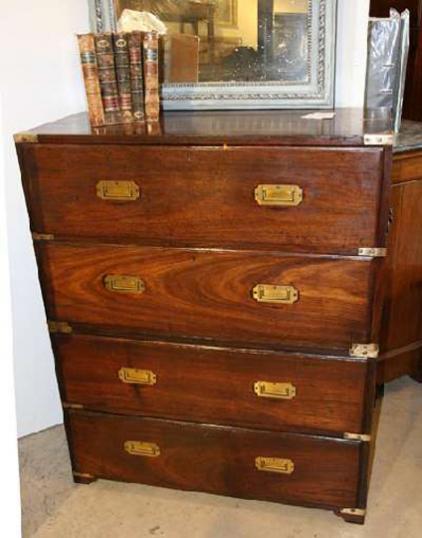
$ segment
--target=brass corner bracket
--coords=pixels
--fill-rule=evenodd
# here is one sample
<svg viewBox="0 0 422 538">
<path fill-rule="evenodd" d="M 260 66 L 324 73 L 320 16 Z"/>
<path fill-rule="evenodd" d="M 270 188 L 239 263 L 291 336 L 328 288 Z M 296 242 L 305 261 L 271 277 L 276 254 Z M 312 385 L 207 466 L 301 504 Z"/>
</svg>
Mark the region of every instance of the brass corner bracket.
<svg viewBox="0 0 422 538">
<path fill-rule="evenodd" d="M 394 143 L 394 133 L 374 133 L 372 134 L 364 134 L 364 146 L 392 146 Z"/>
<path fill-rule="evenodd" d="M 38 135 L 32 132 L 22 132 L 14 135 L 14 139 L 15 143 L 37 143 L 38 141 Z"/>
<path fill-rule="evenodd" d="M 348 354 L 352 357 L 367 359 L 365 358 L 378 358 L 380 350 L 378 344 L 372 343 L 370 344 L 352 344 Z"/>
<path fill-rule="evenodd" d="M 95 476 L 87 473 L 82 473 L 74 471 L 72 473 L 74 477 L 90 479 L 95 479 Z"/>
<path fill-rule="evenodd" d="M 386 257 L 387 255 L 387 249 L 385 248 L 374 248 L 371 247 L 367 248 L 359 248 L 358 251 L 358 255 L 364 257 Z"/>
<path fill-rule="evenodd" d="M 65 402 L 62 402 L 62 405 L 63 409 L 84 409 L 84 406 L 81 404 L 73 404 Z"/>
<path fill-rule="evenodd" d="M 340 512 L 343 516 L 344 515 L 352 516 L 365 517 L 366 513 L 366 511 L 365 509 L 353 508 L 344 508 L 340 510 Z"/>
<path fill-rule="evenodd" d="M 53 234 L 46 234 L 34 232 L 32 232 L 32 237 L 33 241 L 50 241 L 55 239 L 53 238 L 55 238 Z"/>
<path fill-rule="evenodd" d="M 346 440 L 353 440 L 365 442 L 371 442 L 372 437 L 368 434 L 361 434 L 345 432 L 342 437 Z"/>
<path fill-rule="evenodd" d="M 54 334 L 55 333 L 70 334 L 74 331 L 68 322 L 54 321 L 48 321 L 48 326 L 49 332 Z"/>
</svg>

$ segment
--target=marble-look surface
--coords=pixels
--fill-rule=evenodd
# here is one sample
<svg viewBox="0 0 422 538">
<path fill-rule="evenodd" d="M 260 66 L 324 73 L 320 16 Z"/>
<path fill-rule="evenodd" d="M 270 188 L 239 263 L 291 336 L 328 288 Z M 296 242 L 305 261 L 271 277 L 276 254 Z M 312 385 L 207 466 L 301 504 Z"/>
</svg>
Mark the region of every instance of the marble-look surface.
<svg viewBox="0 0 422 538">
<path fill-rule="evenodd" d="M 418 122 L 407 120 L 402 121 L 402 127 L 399 133 L 395 136 L 394 153 L 398 153 L 402 152 L 415 150 L 422 149 L 422 122 Z"/>
</svg>

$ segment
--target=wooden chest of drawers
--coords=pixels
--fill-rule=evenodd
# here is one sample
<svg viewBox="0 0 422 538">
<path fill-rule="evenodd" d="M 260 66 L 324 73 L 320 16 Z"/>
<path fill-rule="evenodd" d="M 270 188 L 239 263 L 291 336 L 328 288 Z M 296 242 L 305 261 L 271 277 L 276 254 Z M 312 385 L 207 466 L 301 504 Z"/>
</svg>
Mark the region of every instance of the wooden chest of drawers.
<svg viewBox="0 0 422 538">
<path fill-rule="evenodd" d="M 363 122 L 359 111 L 343 111 L 330 123 L 302 119 L 300 113 L 166 113 L 160 128 L 144 133 L 141 128 L 116 127 L 90 132 L 83 114 L 16 136 L 17 145 L 62 399 L 75 481 L 84 482 L 105 478 L 330 509 L 351 522 L 364 522 L 371 453 L 375 444 L 377 410 L 383 382 L 408 372 L 420 378 L 421 316 L 403 333 L 401 326 L 413 315 L 420 288 L 422 253 L 408 227 L 421 231 L 421 184 L 404 176 L 415 167 L 415 154 L 397 161 L 398 190 L 391 191 L 391 137 L 382 121 Z M 399 286 L 417 289 L 398 300 Z M 406 200 L 405 188 L 416 188 L 417 192 Z"/>
</svg>

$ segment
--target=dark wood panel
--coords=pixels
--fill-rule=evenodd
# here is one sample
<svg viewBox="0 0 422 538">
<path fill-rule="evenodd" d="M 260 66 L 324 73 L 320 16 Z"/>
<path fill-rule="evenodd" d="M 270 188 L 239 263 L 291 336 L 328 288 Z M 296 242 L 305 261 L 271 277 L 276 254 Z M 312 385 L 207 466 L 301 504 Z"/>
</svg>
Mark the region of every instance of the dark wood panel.
<svg viewBox="0 0 422 538">
<path fill-rule="evenodd" d="M 421 23 L 422 8 L 422 4 L 421 0 L 370 0 L 370 15 L 376 17 L 389 17 L 391 8 L 394 8 L 401 12 L 408 8 L 410 12 L 410 23 L 411 27 L 419 27 Z"/>
<path fill-rule="evenodd" d="M 113 479 L 187 490 L 201 491 L 232 496 L 292 503 L 317 505 L 329 508 L 356 507 L 357 503 L 361 456 L 361 443 L 300 435 L 264 432 L 140 418 L 75 412 L 69 414 L 69 431 L 75 471 L 99 478 Z M 258 471 L 255 466 L 255 457 L 280 458 L 289 459 L 294 462 L 294 471 L 291 475 Z M 124 445 L 127 440 L 154 443 L 160 447 L 160 455 L 156 457 L 133 456 L 124 450 Z"/>
<path fill-rule="evenodd" d="M 418 150 L 395 155 L 393 165 L 392 211 L 388 244 L 388 254 L 381 279 L 384 283 L 385 297 L 380 341 L 382 342 L 383 351 L 378 366 L 378 383 L 385 383 L 407 374 L 412 375 L 416 379 L 421 377 L 419 371 L 421 367 L 422 347 L 422 322 L 420 306 L 421 302 L 420 283 L 422 279 L 422 252 L 420 248 L 420 239 L 422 232 L 422 155 Z"/>
<path fill-rule="evenodd" d="M 143 144 L 174 145 L 181 144 L 206 145 L 210 144 L 249 145 L 258 145 L 351 146 L 364 146 L 364 134 L 391 132 L 391 120 L 389 115 L 371 110 L 369 114 L 361 108 L 347 109 L 340 108 L 335 111 L 337 116 L 332 120 L 319 121 L 302 118 L 311 111 L 296 110 L 193 111 L 177 112 L 165 112 L 161 114 L 160 124 L 152 125 L 149 130 L 142 125 L 135 124 L 112 126 L 101 128 L 91 128 L 87 113 L 75 114 L 32 130 L 40 143 L 123 144 Z"/>
<path fill-rule="evenodd" d="M 386 350 L 390 350 L 400 348 L 416 342 L 422 343 L 422 233 L 422 181 L 413 181 L 394 186 L 392 202 L 394 219 L 389 242 L 389 257 L 387 263 L 387 283 L 383 335 Z"/>
<path fill-rule="evenodd" d="M 56 335 L 53 340 L 62 386 L 62 397 L 67 403 L 80 404 L 93 410 L 234 425 L 281 430 L 287 429 L 328 433 L 364 432 L 367 427 L 364 405 L 367 386 L 373 382 L 368 362 L 293 354 L 173 344 L 160 342 L 146 342 L 81 335 L 66 336 Z M 293 384 L 297 395 L 291 400 L 257 397 L 253 386 L 259 381 Z M 156 377 L 155 385 L 124 384 L 118 375 L 121 368 L 134 368 L 153 372 Z"/>
<path fill-rule="evenodd" d="M 392 171 L 392 180 L 394 184 L 417 180 L 422 180 L 422 151 L 413 151 L 411 152 L 399 153 L 394 156 Z"/>
<path fill-rule="evenodd" d="M 409 346 L 388 352 L 382 355 L 377 365 L 377 380 L 379 384 L 382 384 L 390 382 L 405 375 L 410 375 L 417 381 L 422 382 L 422 341 L 418 344 Z"/>
<path fill-rule="evenodd" d="M 378 232 L 382 182 L 384 171 L 384 151 L 380 148 L 355 149 L 279 148 L 188 148 L 120 146 L 55 146 L 35 145 L 26 151 L 36 164 L 31 175 L 25 177 L 31 205 L 33 230 L 63 237 L 99 238 L 108 241 L 184 246 L 285 249 L 295 251 L 356 254 L 359 247 L 382 246 L 383 236 Z M 303 202 L 297 207 L 273 207 L 258 205 L 254 197 L 255 190 L 259 184 L 295 184 L 303 190 Z M 140 197 L 135 201 L 124 203 L 100 199 L 96 193 L 96 184 L 103 180 L 135 181 L 140 189 Z M 251 223 L 259 233 L 251 234 Z"/>
<path fill-rule="evenodd" d="M 421 122 L 422 120 L 422 102 L 421 98 L 422 92 L 422 24 L 419 29 L 417 40 L 417 52 L 415 56 L 414 67 L 413 71 L 415 76 L 411 89 L 411 97 L 409 100 L 410 104 L 408 107 L 409 112 L 406 111 L 406 117 Z"/>
<path fill-rule="evenodd" d="M 146 248 L 103 245 L 99 246 L 45 243 L 38 246 L 38 250 L 46 305 L 49 318 L 112 327 L 117 331 L 126 327 L 142 333 L 211 339 L 221 342 L 261 344 L 280 346 L 297 346 L 348 351 L 351 343 L 369 343 L 371 334 L 371 295 L 376 261 L 321 257 L 304 257 L 263 253 Z M 298 290 L 299 298 L 295 304 L 269 304 L 257 302 L 252 296 L 252 289 L 259 284 L 292 286 Z M 106 275 L 127 275 L 140 278 L 144 282 L 145 292 L 136 294 L 111 292 L 105 286 Z"/>
<path fill-rule="evenodd" d="M 414 368 L 411 372 L 411 377 L 416 381 L 420 383 L 422 383 L 422 347 L 419 351 L 419 355 L 414 364 Z"/>
</svg>

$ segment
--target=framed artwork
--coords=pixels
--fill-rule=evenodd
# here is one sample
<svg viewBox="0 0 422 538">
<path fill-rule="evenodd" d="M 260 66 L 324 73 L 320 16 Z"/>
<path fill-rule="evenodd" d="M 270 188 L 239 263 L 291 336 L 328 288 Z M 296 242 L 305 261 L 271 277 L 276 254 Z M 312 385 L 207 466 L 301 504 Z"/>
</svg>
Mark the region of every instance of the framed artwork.
<svg viewBox="0 0 422 538">
<path fill-rule="evenodd" d="M 238 0 L 216 0 L 216 17 L 219 24 L 223 26 L 231 27 L 236 28 L 238 24 Z"/>
</svg>

